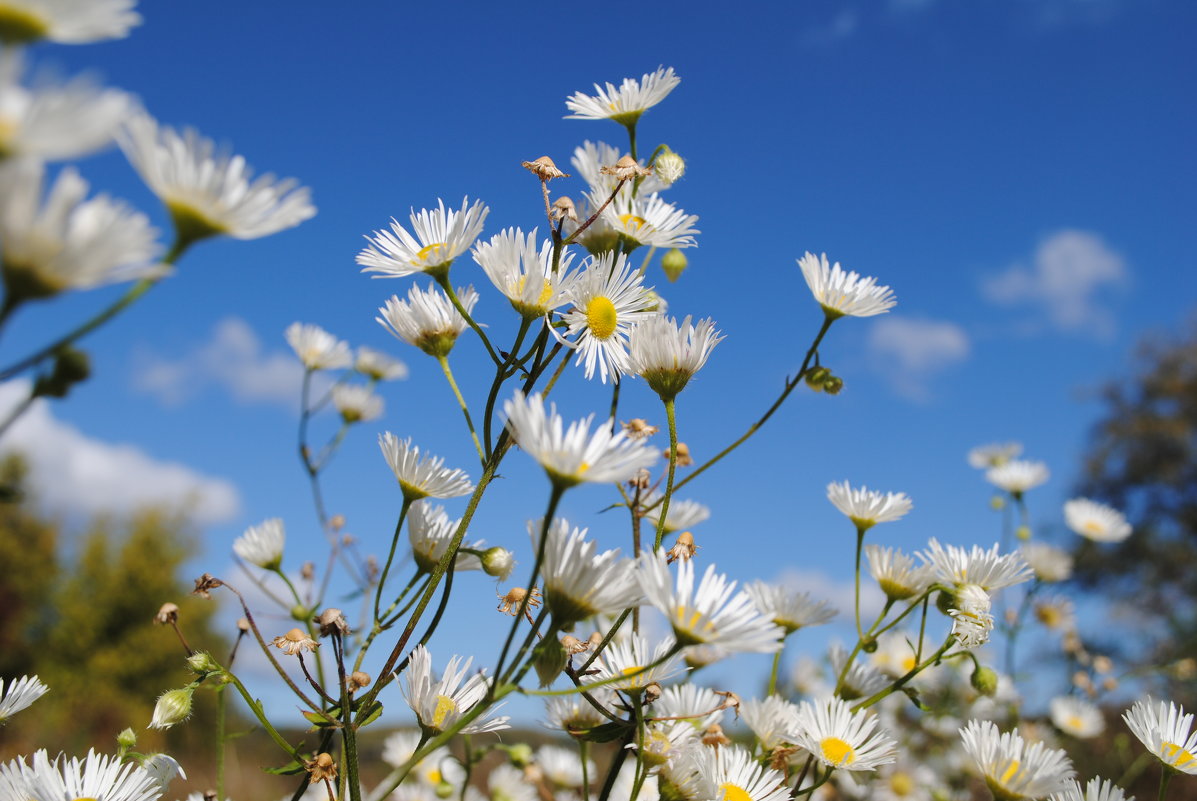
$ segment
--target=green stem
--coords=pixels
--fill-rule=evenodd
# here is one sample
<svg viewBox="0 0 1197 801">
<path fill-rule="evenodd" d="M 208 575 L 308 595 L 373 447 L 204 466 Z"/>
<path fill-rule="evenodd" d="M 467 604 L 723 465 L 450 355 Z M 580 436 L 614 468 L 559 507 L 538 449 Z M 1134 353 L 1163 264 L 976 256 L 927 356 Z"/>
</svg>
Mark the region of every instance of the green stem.
<svg viewBox="0 0 1197 801">
<path fill-rule="evenodd" d="M 860 610 L 861 561 L 862 554 L 863 542 L 867 528 L 857 523 L 857 535 L 855 557 L 855 576 L 854 603 L 855 623 L 859 638 L 863 641 L 865 636 L 861 625 Z"/>
<path fill-rule="evenodd" d="M 225 748 L 227 701 L 225 690 L 226 685 L 217 690 L 216 729 L 216 788 L 218 801 L 222 801 L 226 798 L 225 785 Z"/>
<path fill-rule="evenodd" d="M 768 686 L 767 695 L 772 695 L 776 694 L 777 683 L 784 644 L 783 639 L 783 648 L 779 648 L 775 653 L 772 662 L 771 671 Z"/>
<path fill-rule="evenodd" d="M 662 500 L 653 548 L 654 552 L 660 549 L 667 523 L 667 515 L 672 494 L 674 490 L 674 482 L 678 451 L 678 444 L 674 398 L 663 399 L 667 420 L 670 440 L 669 463 L 665 495 Z"/>
<path fill-rule="evenodd" d="M 858 703 L 851 708 L 852 713 L 869 707 L 877 703 L 902 687 L 914 678 L 923 670 L 939 661 L 946 653 L 955 641 L 950 633 L 941 647 L 925 661 L 918 664 L 888 687 L 879 691 L 867 699 Z"/>
<path fill-rule="evenodd" d="M 402 504 L 400 513 L 390 545 L 387 559 L 379 578 L 375 594 L 373 624 L 378 625 L 381 621 L 381 598 L 397 548 L 397 544 L 402 534 L 402 527 L 410 507 L 414 501 L 405 494 Z"/>
<path fill-rule="evenodd" d="M 436 276 L 437 281 L 457 311 L 480 338 L 491 359 L 497 366 L 501 366 L 503 362 L 499 358 L 489 340 L 481 328 L 474 320 L 468 311 L 464 307 L 451 284 L 447 270 L 444 274 Z"/>
<path fill-rule="evenodd" d="M 1157 797 L 1158 801 L 1164 801 L 1167 787 L 1174 773 L 1173 769 L 1165 765 L 1162 769 L 1158 795 Z"/>
<path fill-rule="evenodd" d="M 274 742 L 296 761 L 302 762 L 303 758 L 271 724 L 260 704 L 254 699 L 236 676 L 226 670 L 225 674 L 236 688 L 257 720 Z"/>
<path fill-rule="evenodd" d="M 437 360 L 441 367 L 463 414 L 481 462 L 485 464 L 487 458 L 475 429 L 467 404 L 455 380 L 446 356 L 439 356 Z"/>
</svg>

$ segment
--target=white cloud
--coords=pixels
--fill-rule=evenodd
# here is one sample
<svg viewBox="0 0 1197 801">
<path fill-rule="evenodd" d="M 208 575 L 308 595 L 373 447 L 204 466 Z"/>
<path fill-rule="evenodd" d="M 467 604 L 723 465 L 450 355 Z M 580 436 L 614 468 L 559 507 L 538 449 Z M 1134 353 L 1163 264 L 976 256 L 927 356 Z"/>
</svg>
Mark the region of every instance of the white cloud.
<svg viewBox="0 0 1197 801">
<path fill-rule="evenodd" d="M 930 398 L 928 382 L 936 374 L 966 359 L 970 351 L 970 339 L 961 327 L 951 322 L 889 315 L 875 321 L 869 333 L 868 347 L 875 369 L 887 379 L 896 392 L 912 400 L 924 401 Z"/>
<path fill-rule="evenodd" d="M 983 281 L 982 290 L 985 297 L 996 304 L 1014 307 L 1032 307 L 1056 329 L 1106 338 L 1114 333 L 1115 316 L 1100 297 L 1108 289 L 1124 283 L 1127 277 L 1126 264 L 1121 255 L 1111 250 L 1097 234 L 1074 230 L 1061 230 L 1044 239 L 1035 251 L 1030 265 L 1015 264 Z"/>
<path fill-rule="evenodd" d="M 851 625 L 854 614 L 855 592 L 854 580 L 837 581 L 823 572 L 790 567 L 782 571 L 775 582 L 792 590 L 808 592 L 814 600 L 825 600 L 840 613 L 832 621 Z M 874 620 L 883 608 L 885 597 L 878 587 L 869 579 L 862 577 L 861 590 L 861 611 L 862 619 Z"/>
<path fill-rule="evenodd" d="M 806 45 L 828 45 L 845 39 L 853 35 L 859 27 L 860 21 L 860 15 L 854 8 L 843 9 L 826 23 L 809 28 L 803 35 L 802 40 Z"/>
<path fill-rule="evenodd" d="M 30 491 L 49 509 L 71 516 L 89 517 L 105 513 L 125 514 L 153 505 L 184 509 L 199 526 L 225 522 L 238 515 L 240 503 L 237 490 L 229 481 L 200 474 L 182 464 L 157 460 L 134 445 L 109 443 L 87 436 L 74 427 L 54 417 L 46 400 L 37 400 L 0 440 L 0 453 L 20 452 L 29 464 Z M 0 409 L 4 419 L 29 393 L 29 382 L 21 380 L 0 384 Z"/>
<path fill-rule="evenodd" d="M 134 377 L 135 388 L 153 396 L 168 405 L 178 405 L 200 392 L 206 385 L 214 384 L 224 388 L 237 400 L 244 403 L 273 403 L 298 412 L 304 369 L 290 350 L 281 349 L 267 353 L 257 335 L 245 320 L 229 317 L 217 323 L 210 340 L 182 357 L 174 360 L 144 351 L 137 358 Z M 328 383 L 323 380 L 317 391 L 327 388 Z"/>
</svg>

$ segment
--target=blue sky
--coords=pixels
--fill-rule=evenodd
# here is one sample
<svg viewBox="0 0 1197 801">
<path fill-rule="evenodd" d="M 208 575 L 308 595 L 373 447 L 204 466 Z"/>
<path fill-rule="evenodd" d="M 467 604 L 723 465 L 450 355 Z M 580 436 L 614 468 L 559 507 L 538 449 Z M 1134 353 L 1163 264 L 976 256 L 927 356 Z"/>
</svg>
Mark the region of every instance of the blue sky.
<svg viewBox="0 0 1197 801">
<path fill-rule="evenodd" d="M 280 515 L 289 527 L 288 565 L 321 557 L 306 483 L 295 455 L 295 375 L 281 331 L 296 319 L 405 359 L 412 376 L 384 388 L 387 417 L 353 432 L 330 471 L 326 495 L 367 549 L 382 550 L 401 500 L 375 442 L 387 428 L 477 473 L 456 407 L 434 361 L 390 337 L 374 320 L 377 308 L 411 281 L 367 279 L 353 263 L 365 235 L 421 207 L 479 197 L 491 207 L 484 238 L 508 226 L 542 227 L 538 186 L 518 163 L 548 153 L 561 167 L 585 138 L 625 146 L 623 130 L 613 123 L 563 120 L 567 95 L 667 65 L 683 78 L 678 89 L 640 121 L 642 152 L 665 140 L 690 166 L 668 198 L 702 219 L 687 273 L 671 286 L 654 265 L 650 274 L 675 313 L 714 317 L 727 337 L 678 405 L 680 434 L 700 460 L 733 439 L 770 404 L 822 321 L 794 261 L 810 249 L 892 286 L 899 302 L 892 315 L 836 323 L 821 352 L 847 385 L 835 398 L 798 391 L 757 438 L 683 493 L 712 507 L 712 519 L 695 531 L 703 559 L 740 579 L 788 577 L 819 592 L 840 592 L 851 575 L 851 528 L 823 498 L 829 480 L 910 493 L 916 508 L 906 520 L 876 530 L 876 541 L 918 549 L 928 539 L 990 545 L 999 531 L 984 481 L 963 462 L 973 444 L 1016 438 L 1053 469 L 1052 481 L 1030 498 L 1039 535 L 1069 545 L 1061 520 L 1102 382 L 1133 372 L 1134 345 L 1144 335 L 1181 330 L 1197 301 L 1195 210 L 1194 5 L 1178 0 L 895 0 L 867 2 L 605 4 L 600 15 L 510 4 L 254 3 L 215 1 L 145 5 L 143 25 L 126 40 L 87 46 L 38 48 L 33 62 L 69 75 L 85 69 L 133 93 L 165 124 L 192 126 L 243 154 L 258 171 L 296 177 L 311 188 L 320 214 L 297 229 L 254 242 L 203 242 L 141 303 L 88 341 L 96 377 L 67 401 L 38 411 L 12 441 L 43 449 L 40 488 L 56 514 L 76 515 L 199 490 L 203 553 L 194 570 L 230 571 L 229 546 L 246 526 Z M 481 511 L 475 535 L 527 552 L 523 520 L 542 514 L 548 485 L 524 454 L 512 453 Z M 117 295 L 106 289 L 22 309 L 0 343 L 0 361 L 10 362 Z M 492 648 L 493 581 L 467 575 L 456 619 L 480 620 L 434 642 L 434 656 L 468 637 L 483 661 Z M 85 178 L 169 224 L 118 151 L 82 162 Z M 612 547 L 625 544 L 606 489 L 587 487 L 567 495 L 565 511 Z M 452 274 L 484 294 L 477 311 L 501 342 L 514 330 L 504 303 L 472 260 L 461 259 Z M 569 418 L 607 409 L 609 392 L 569 370 L 556 398 Z M 485 393 L 484 352 L 466 335 L 452 357 L 467 396 Z M 659 402 L 643 386 L 628 385 L 622 409 L 663 425 Z M 81 462 L 110 483 L 66 479 Z M 559 190 L 580 195 L 578 178 Z"/>
</svg>

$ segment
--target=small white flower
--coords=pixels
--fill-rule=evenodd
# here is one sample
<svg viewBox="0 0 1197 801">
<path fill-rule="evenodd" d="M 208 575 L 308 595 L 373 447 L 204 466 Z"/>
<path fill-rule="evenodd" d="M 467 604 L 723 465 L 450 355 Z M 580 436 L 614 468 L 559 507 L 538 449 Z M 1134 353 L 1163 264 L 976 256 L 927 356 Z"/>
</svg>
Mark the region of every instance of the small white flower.
<svg viewBox="0 0 1197 801">
<path fill-rule="evenodd" d="M 1194 714 L 1185 714 L 1184 708 L 1173 703 L 1156 702 L 1149 698 L 1137 702 L 1122 717 L 1132 732 L 1164 765 L 1186 774 L 1197 775 L 1197 731 L 1192 731 Z"/>
<path fill-rule="evenodd" d="M 967 649 L 975 648 L 986 643 L 994 626 L 994 618 L 990 613 L 991 601 L 987 592 L 978 584 L 966 584 L 958 588 L 953 602 L 955 606 L 948 611 L 953 620 L 952 634 L 960 645 Z"/>
<path fill-rule="evenodd" d="M 622 676 L 626 678 L 604 684 L 612 689 L 641 690 L 653 683 L 662 684 L 685 669 L 681 655 L 677 653 L 667 656 L 677 645 L 669 638 L 654 638 L 652 646 L 644 635 L 634 634 L 621 642 L 608 644 L 599 657 L 594 666 L 598 668 L 598 673 L 586 678 L 586 682 L 597 682 Z M 664 660 L 660 664 L 652 665 L 660 660 Z"/>
<path fill-rule="evenodd" d="M 752 599 L 758 610 L 784 629 L 787 635 L 801 628 L 828 623 L 837 613 L 825 600 L 815 600 L 806 592 L 796 592 L 782 586 L 773 585 L 758 579 L 745 585 L 744 589 Z"/>
<path fill-rule="evenodd" d="M 609 373 L 615 381 L 632 369 L 625 347 L 633 326 L 658 313 L 651 310 L 657 302 L 650 290 L 642 286 L 642 276 L 627 260 L 624 254 L 607 253 L 592 260 L 569 293 L 573 308 L 563 316 L 568 325 L 566 336 L 577 336 L 574 346 L 578 351 L 577 364 L 585 363 L 585 374 L 588 379 L 593 377 L 597 365 L 601 381 L 605 383 Z"/>
<path fill-rule="evenodd" d="M 870 490 L 866 487 L 852 488 L 846 480 L 842 484 L 830 483 L 827 488 L 827 497 L 837 509 L 851 520 L 860 529 L 865 530 L 878 523 L 894 521 L 904 516 L 912 507 L 912 500 L 904 493 L 882 493 Z"/>
<path fill-rule="evenodd" d="M 364 346 L 357 349 L 354 369 L 359 373 L 375 381 L 399 380 L 407 378 L 408 368 L 402 361 L 382 352 Z"/>
<path fill-rule="evenodd" d="M 999 488 L 1008 492 L 1017 497 L 1029 490 L 1037 487 L 1043 484 L 1049 479 L 1050 473 L 1045 463 L 1037 461 L 1017 460 L 1010 460 L 989 469 L 985 476 L 988 481 Z"/>
<path fill-rule="evenodd" d="M 278 518 L 271 518 L 256 526 L 251 526 L 233 543 L 233 549 L 237 556 L 250 563 L 269 570 L 275 570 L 280 566 L 284 552 L 285 540 L 284 522 Z"/>
<path fill-rule="evenodd" d="M 702 232 L 694 226 L 700 218 L 696 215 L 686 214 L 684 210 L 665 200 L 655 193 L 646 195 L 642 192 L 633 195 L 625 183 L 625 188 L 603 209 L 602 216 L 607 227 L 619 235 L 627 250 L 642 246 L 664 249 L 675 248 L 682 249 L 697 246 L 694 235 Z M 588 208 L 595 209 L 602 207 L 610 193 L 602 190 L 593 190 L 586 197 Z"/>
<path fill-rule="evenodd" d="M 685 718 L 693 728 L 700 731 L 721 720 L 724 710 L 720 708 L 727 699 L 723 696 L 718 695 L 711 689 L 689 682 L 682 684 L 669 686 L 664 688 L 661 695 L 653 706 L 653 716 L 660 718 Z"/>
<path fill-rule="evenodd" d="M 435 358 L 442 358 L 448 355 L 459 336 L 468 326 L 466 319 L 460 314 L 447 295 L 439 289 L 431 286 L 425 291 L 413 285 L 409 290 L 406 302 L 393 295 L 379 310 L 380 316 L 375 319 L 399 339 L 417 347 Z M 456 294 L 466 312 L 471 313 L 479 298 L 478 294 L 472 286 L 458 287 Z"/>
<path fill-rule="evenodd" d="M 541 769 L 546 779 L 559 788 L 580 789 L 583 785 L 583 764 L 576 749 L 569 749 L 553 745 L 542 745 L 535 753 L 535 762 Z M 586 760 L 586 775 L 593 778 L 596 774 L 596 769 L 592 760 Z"/>
<path fill-rule="evenodd" d="M 425 499 L 412 504 L 408 514 L 408 532 L 414 560 L 419 571 L 423 573 L 432 573 L 446 552 L 460 525 L 460 519 L 452 520 L 442 506 L 432 504 Z M 455 572 L 483 569 L 479 556 L 458 551 L 455 563 Z M 483 546 L 482 542 L 463 542 L 461 547 L 479 550 Z"/>
<path fill-rule="evenodd" d="M 707 520 L 710 516 L 710 509 L 697 501 L 672 498 L 667 512 L 664 530 L 665 534 L 688 530 Z M 650 521 L 654 529 L 659 525 L 663 494 L 654 492 L 642 500 L 642 506 L 649 507 L 644 516 L 646 520 Z"/>
<path fill-rule="evenodd" d="M 572 113 L 565 119 L 610 119 L 625 125 L 634 124 L 643 112 L 662 101 L 681 82 L 672 69 L 659 67 L 654 73 L 643 75 L 640 81 L 626 77 L 618 88 L 609 82 L 604 85 L 594 84 L 596 95 L 590 96 L 578 91 L 566 100 L 567 107 Z"/>
<path fill-rule="evenodd" d="M 1067 789 L 1050 795 L 1049 801 L 1134 801 L 1134 797 L 1126 797 L 1123 790 L 1108 780 L 1103 780 L 1099 777 L 1094 777 L 1082 788 L 1076 780 L 1071 781 Z"/>
<path fill-rule="evenodd" d="M 1099 736 L 1105 729 L 1105 721 L 1101 711 L 1097 706 L 1081 698 L 1073 696 L 1057 696 L 1050 701 L 1049 710 L 1051 720 L 1058 729 L 1068 735 L 1081 739 L 1087 739 Z"/>
<path fill-rule="evenodd" d="M 784 774 L 771 768 L 760 765 L 750 752 L 738 745 L 719 749 L 703 748 L 697 751 L 697 763 L 699 779 L 700 797 L 707 799 L 722 799 L 726 801 L 784 801 L 790 797 Z"/>
<path fill-rule="evenodd" d="M 934 580 L 930 567 L 926 565 L 916 567 L 913 558 L 897 549 L 871 544 L 863 546 L 869 563 L 870 575 L 877 581 L 879 586 L 889 599 L 893 601 L 907 600 L 924 592 Z"/>
<path fill-rule="evenodd" d="M 547 728 L 560 730 L 572 735 L 601 725 L 609 721 L 593 705 L 579 695 L 569 695 L 546 699 L 546 709 L 543 723 Z M 596 688 L 587 693 L 606 709 L 616 700 L 613 692 L 604 688 Z"/>
<path fill-rule="evenodd" d="M 833 676 L 838 680 L 840 676 L 844 676 L 838 694 L 842 699 L 851 700 L 870 697 L 888 686 L 890 682 L 875 668 L 865 661 L 853 661 L 845 673 L 845 666 L 850 655 L 841 645 L 837 644 L 830 648 L 829 657 Z"/>
<path fill-rule="evenodd" d="M 489 210 L 480 200 L 471 205 L 466 197 L 460 211 L 445 208 L 444 201 L 438 199 L 438 208 L 411 212 L 410 220 L 414 236 L 392 218 L 391 231 L 377 231 L 365 238 L 372 244 L 360 252 L 356 259 L 357 263 L 364 266 L 363 272 L 373 272 L 385 277 L 401 277 L 421 272 L 437 277 L 447 274 L 451 263 L 470 248 L 481 232 Z"/>
<path fill-rule="evenodd" d="M 552 259 L 553 243 L 546 240 L 537 251 L 536 229 L 524 236 L 522 230 L 509 228 L 491 238 L 489 242 L 478 244 L 473 251 L 473 258 L 484 270 L 497 289 L 507 297 L 513 308 L 525 318 L 530 320 L 542 317 L 568 302 L 569 293 L 579 276 L 578 272 L 568 272 L 575 254 L 567 250 L 562 250 L 555 270 Z"/>
<path fill-rule="evenodd" d="M 996 725 L 988 721 L 972 720 L 960 731 L 965 751 L 975 764 L 995 798 L 1011 801 L 1018 799 L 1037 799 L 1066 790 L 1074 774 L 1070 761 L 1064 751 L 1050 748 L 1040 741 L 1029 745 L 1015 732 L 1000 734 Z"/>
<path fill-rule="evenodd" d="M 0 678 L 0 724 L 4 723 L 11 716 L 27 708 L 48 691 L 49 687 L 42 683 L 37 675 L 32 676 L 23 676 L 19 679 L 10 680 L 6 690 L 4 680 Z"/>
<path fill-rule="evenodd" d="M 384 400 L 373 391 L 372 387 L 365 385 L 337 384 L 331 389 L 332 402 L 346 424 L 373 420 L 381 417 L 384 411 Z"/>
<path fill-rule="evenodd" d="M 1003 556 L 998 553 L 999 547 L 996 543 L 988 552 L 975 544 L 968 550 L 951 545 L 943 546 L 933 537 L 929 542 L 929 549 L 917 555 L 934 570 L 936 579 L 943 584 L 962 586 L 968 584 L 975 584 L 990 592 L 1028 580 L 1032 575 L 1030 569 L 1017 551 Z"/>
<path fill-rule="evenodd" d="M 52 760 L 43 748 L 34 753 L 27 762 L 19 758 L 0 766 L 0 788 L 4 788 L 5 798 L 22 799 L 97 799 L 101 801 L 155 801 L 163 794 L 160 784 L 150 772 L 132 763 L 121 764 L 120 759 L 90 751 L 85 759 L 58 757 Z"/>
<path fill-rule="evenodd" d="M 588 196 L 598 197 L 600 205 L 613 191 L 620 180 L 608 172 L 601 171 L 603 167 L 613 165 L 624 155 L 621 150 L 603 142 L 593 143 L 587 140 L 575 150 L 570 162 L 578 174 L 592 189 Z M 651 194 L 667 187 L 654 174 L 643 178 L 638 188 L 638 193 Z M 631 191 L 625 187 L 625 191 Z"/>
<path fill-rule="evenodd" d="M 161 199 L 171 213 L 181 240 L 193 240 L 222 233 L 238 239 L 256 239 L 293 227 L 315 215 L 316 210 L 310 201 L 310 191 L 293 179 L 279 181 L 272 175 L 262 175 L 251 182 L 252 171 L 243 157 L 218 153 L 213 142 L 190 128 L 179 134 L 169 127 L 160 127 L 154 119 L 144 114 L 137 114 L 127 122 L 117 138 L 127 157 L 153 192 Z"/>
<path fill-rule="evenodd" d="M 967 457 L 969 465 L 977 469 L 986 469 L 998 466 L 1018 457 L 1023 452 L 1023 445 L 1018 442 L 1006 442 L 1004 443 L 992 443 L 976 447 L 970 450 Z"/>
<path fill-rule="evenodd" d="M 446 469 L 442 458 L 425 455 L 421 458 L 420 447 L 412 445 L 411 438 L 400 440 L 390 432 L 384 432 L 379 438 L 380 447 L 401 488 L 406 499 L 412 501 L 427 497 L 443 498 L 454 497 L 468 494 L 473 490 L 473 486 L 465 472 L 459 469 Z"/>
<path fill-rule="evenodd" d="M 831 267 L 825 253 L 817 257 L 808 252 L 798 262 L 810 291 L 827 316 L 833 319 L 844 316 L 868 317 L 884 313 L 896 305 L 896 299 L 888 286 L 878 286 L 875 277 L 864 278 L 855 272 L 844 271 L 838 262 Z"/>
<path fill-rule="evenodd" d="M 1064 512 L 1066 523 L 1077 534 L 1097 542 L 1121 542 L 1130 536 L 1132 528 L 1123 514 L 1111 507 L 1083 498 L 1076 498 L 1065 503 Z"/>
<path fill-rule="evenodd" d="M 44 40 L 67 44 L 81 44 L 110 39 L 125 38 L 131 28 L 141 23 L 142 17 L 133 10 L 137 0 L 5 0 L 0 6 L 0 41 L 7 45 L 22 45 Z"/>
<path fill-rule="evenodd" d="M 491 801 L 538 801 L 539 797 L 536 785 L 526 779 L 523 771 L 510 764 L 504 763 L 492 770 L 487 777 L 487 787 Z"/>
<path fill-rule="evenodd" d="M 651 388 L 664 399 L 671 399 L 684 389 L 690 379 L 706 362 L 713 348 L 725 338 L 715 329 L 713 320 L 706 318 L 693 325 L 688 315 L 679 326 L 676 319 L 659 316 L 644 320 L 632 329 L 629 341 L 631 371 L 644 378 Z"/>
<path fill-rule="evenodd" d="M 346 342 L 338 339 L 317 325 L 296 322 L 289 325 L 284 334 L 287 341 L 305 368 L 313 370 L 337 369 L 347 367 L 351 364 L 352 358 L 350 347 Z"/>
<path fill-rule="evenodd" d="M 415 713 L 422 728 L 433 733 L 439 733 L 451 727 L 486 696 L 488 683 L 483 671 L 471 674 L 470 667 L 472 659 L 461 662 L 461 657 L 455 655 L 449 662 L 441 680 L 433 680 L 430 653 L 421 644 L 411 652 L 408 667 L 404 675 L 405 684 L 404 695 L 407 702 Z M 490 732 L 508 728 L 508 717 L 490 718 L 490 712 L 457 731 L 463 734 Z"/>
<path fill-rule="evenodd" d="M 557 517 L 549 527 L 542 566 L 542 594 L 558 628 L 569 631 L 575 623 L 596 614 L 616 614 L 627 608 L 640 605 L 642 599 L 632 560 L 622 557 L 618 549 L 599 552 L 596 541 L 586 539 L 587 529 L 571 528 L 567 520 Z M 534 551 L 538 551 L 542 521 L 529 521 L 528 528 Z"/>
<path fill-rule="evenodd" d="M 878 718 L 863 711 L 854 713 L 843 699 L 833 697 L 813 702 L 803 702 L 800 706 L 798 727 L 791 735 L 791 740 L 804 748 L 824 765 L 842 770 L 859 771 L 871 770 L 896 760 L 895 741 L 878 730 Z"/>
<path fill-rule="evenodd" d="M 1030 542 L 1021 546 L 1020 550 L 1024 559 L 1030 567 L 1039 581 L 1046 582 L 1058 582 L 1065 581 L 1072 575 L 1073 559 L 1070 553 L 1046 543 Z"/>
<path fill-rule="evenodd" d="M 742 702 L 739 708 L 739 715 L 760 742 L 766 753 L 791 742 L 792 733 L 800 728 L 799 717 L 799 706 L 777 695 L 769 695 L 761 699 L 752 699 Z"/>
</svg>

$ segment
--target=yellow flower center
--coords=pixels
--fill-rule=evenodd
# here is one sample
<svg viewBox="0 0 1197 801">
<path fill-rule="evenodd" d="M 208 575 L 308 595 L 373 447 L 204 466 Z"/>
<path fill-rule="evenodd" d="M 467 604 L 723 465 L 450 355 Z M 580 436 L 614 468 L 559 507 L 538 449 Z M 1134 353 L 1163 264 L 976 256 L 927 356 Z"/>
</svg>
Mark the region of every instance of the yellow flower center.
<svg viewBox="0 0 1197 801">
<path fill-rule="evenodd" d="M 1098 521 L 1092 519 L 1085 522 L 1082 527 L 1086 533 L 1093 535 L 1098 535 L 1104 532 L 1104 526 Z"/>
<path fill-rule="evenodd" d="M 910 655 L 900 660 L 901 669 L 904 674 L 908 673 L 916 667 L 917 663 L 913 655 Z"/>
<path fill-rule="evenodd" d="M 44 38 L 50 31 L 50 25 L 46 20 L 24 8 L 16 7 L 0 2 L 0 40 L 8 44 L 16 44 L 29 43 Z"/>
<path fill-rule="evenodd" d="M 417 261 L 431 261 L 435 258 L 440 258 L 439 252 L 443 249 L 447 249 L 446 243 L 432 243 L 420 249 L 417 253 Z"/>
<path fill-rule="evenodd" d="M 616 329 L 617 321 L 617 311 L 612 301 L 603 296 L 597 296 L 589 301 L 586 311 L 587 323 L 592 335 L 598 339 L 605 340 L 612 336 Z"/>
<path fill-rule="evenodd" d="M 619 216 L 620 221 L 624 228 L 630 232 L 634 232 L 638 233 L 643 226 L 648 223 L 644 218 L 634 214 L 628 213 Z"/>
<path fill-rule="evenodd" d="M 436 703 L 433 714 L 432 727 L 439 729 L 443 728 L 444 723 L 449 714 L 457 711 L 457 703 L 451 698 L 444 695 L 436 695 Z"/>
<path fill-rule="evenodd" d="M 825 760 L 833 765 L 840 767 L 852 764 L 856 758 L 855 752 L 851 745 L 841 739 L 834 737 L 823 738 L 820 744 L 820 749 Z"/>
<path fill-rule="evenodd" d="M 436 786 L 441 783 L 443 779 L 440 771 L 434 768 L 430 770 L 425 774 L 428 784 Z"/>
<path fill-rule="evenodd" d="M 1011 760 L 1010 764 L 997 780 L 1002 785 L 1007 785 L 1012 779 L 1016 777 L 1020 769 L 1021 765 L 1020 760 Z"/>
<path fill-rule="evenodd" d="M 1078 715 L 1073 715 L 1066 720 L 1067 725 L 1074 730 L 1080 730 L 1085 727 L 1082 720 Z"/>
<path fill-rule="evenodd" d="M 552 294 L 552 288 L 549 280 L 546 277 L 543 281 L 543 285 L 540 293 L 535 302 L 535 306 L 542 307 L 549 301 Z M 516 285 L 516 294 L 521 300 L 524 296 L 524 292 L 526 284 L 527 276 L 521 276 Z"/>
<path fill-rule="evenodd" d="M 1180 745 L 1164 741 L 1161 745 L 1161 752 L 1171 766 L 1178 768 L 1185 768 L 1193 764 L 1197 759 L 1194 755 L 1181 747 Z"/>
<path fill-rule="evenodd" d="M 621 675 L 627 676 L 639 672 L 643 667 L 638 665 L 634 665 L 632 666 L 626 667 L 621 670 Z"/>
<path fill-rule="evenodd" d="M 897 772 L 891 775 L 889 782 L 890 788 L 893 793 L 898 796 L 906 796 L 911 794 L 915 788 L 915 783 L 912 777 L 907 773 Z"/>
<path fill-rule="evenodd" d="M 720 785 L 720 789 L 722 792 L 722 801 L 753 801 L 751 795 L 741 787 L 732 783 L 728 782 Z"/>
</svg>

